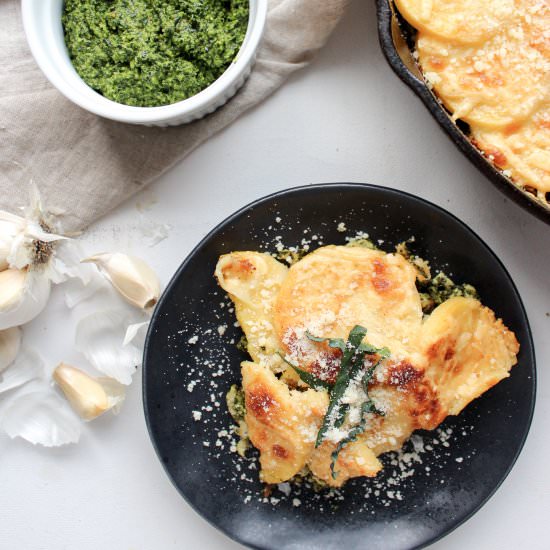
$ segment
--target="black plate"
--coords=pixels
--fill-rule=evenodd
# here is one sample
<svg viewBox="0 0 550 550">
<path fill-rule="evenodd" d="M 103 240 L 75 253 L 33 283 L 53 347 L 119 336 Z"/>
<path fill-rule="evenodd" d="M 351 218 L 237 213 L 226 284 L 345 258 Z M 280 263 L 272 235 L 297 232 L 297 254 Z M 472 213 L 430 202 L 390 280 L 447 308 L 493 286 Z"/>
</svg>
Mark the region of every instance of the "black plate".
<svg viewBox="0 0 550 550">
<path fill-rule="evenodd" d="M 169 477 L 185 499 L 210 522 L 237 541 L 254 548 L 281 549 L 383 548 L 387 550 L 421 547 L 445 535 L 477 511 L 503 481 L 518 456 L 528 432 L 535 400 L 535 360 L 528 321 L 519 294 L 504 267 L 482 240 L 451 214 L 428 202 L 399 191 L 362 184 L 329 184 L 302 187 L 271 195 L 243 208 L 216 227 L 184 261 L 163 295 L 153 317 L 146 342 L 143 379 L 144 408 L 151 439 Z M 423 445 L 433 447 L 407 466 L 415 474 L 401 480 L 399 486 L 392 485 L 398 461 L 392 455 L 383 459 L 387 467 L 375 480 L 353 479 L 337 497 L 304 489 L 288 496 L 278 490 L 273 493 L 274 501 L 263 502 L 256 470 L 229 450 L 224 431 L 231 423 L 223 399 L 228 388 L 239 379 L 239 362 L 246 357 L 231 343 L 241 336 L 234 319 L 224 295 L 212 277 L 218 255 L 236 250 L 274 249 L 278 238 L 287 245 L 299 245 L 305 234 L 315 243 L 340 243 L 358 231 L 366 231 L 389 251 L 395 244 L 414 235 L 417 252 L 456 278 L 474 284 L 485 302 L 515 332 L 521 344 L 519 364 L 508 378 L 470 405 L 460 416 L 448 419 L 439 433 L 424 432 Z M 191 412 L 202 410 L 202 420 L 195 421 Z M 218 326 L 228 325 L 224 335 L 218 334 Z M 348 232 L 338 231 L 338 223 L 343 222 Z M 486 528 L 498 530 L 498 524 Z"/>
<path fill-rule="evenodd" d="M 412 41 L 413 29 L 401 17 L 395 8 L 392 0 L 376 0 L 379 38 L 382 50 L 389 64 L 398 77 L 413 90 L 442 128 L 454 143 L 477 168 L 488 177 L 491 182 L 511 200 L 515 202 L 543 221 L 550 224 L 550 206 L 545 205 L 530 193 L 521 189 L 494 167 L 471 142 L 467 134 L 451 117 L 426 84 L 416 63 L 412 57 Z"/>
</svg>

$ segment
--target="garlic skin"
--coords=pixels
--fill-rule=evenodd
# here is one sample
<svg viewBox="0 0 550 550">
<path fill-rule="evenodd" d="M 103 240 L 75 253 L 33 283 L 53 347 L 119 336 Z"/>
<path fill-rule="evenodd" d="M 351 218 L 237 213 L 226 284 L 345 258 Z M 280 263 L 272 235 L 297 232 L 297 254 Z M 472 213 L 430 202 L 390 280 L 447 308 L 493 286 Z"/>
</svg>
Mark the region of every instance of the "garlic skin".
<svg viewBox="0 0 550 550">
<path fill-rule="evenodd" d="M 13 363 L 20 349 L 22 334 L 20 327 L 13 327 L 6 330 L 0 331 L 0 373 Z"/>
<path fill-rule="evenodd" d="M 94 263 L 102 274 L 113 286 L 127 302 L 139 308 L 146 309 L 154 306 L 158 301 L 160 294 L 160 284 L 157 275 L 144 261 L 139 258 L 119 253 L 102 253 L 81 261 Z"/>
<path fill-rule="evenodd" d="M 53 378 L 59 386 L 72 407 L 79 416 L 86 421 L 93 420 L 107 411 L 120 405 L 125 397 L 124 386 L 113 379 L 105 378 L 94 378 L 77 368 L 62 363 L 53 371 Z"/>
<path fill-rule="evenodd" d="M 95 369 L 125 385 L 130 385 L 137 368 L 141 364 L 143 353 L 141 349 L 132 342 L 123 345 L 126 335 L 128 326 L 136 322 L 136 309 L 131 312 L 122 310 L 107 310 L 102 312 L 97 311 L 80 319 L 75 330 L 75 348 L 81 352 Z"/>
<path fill-rule="evenodd" d="M 36 317 L 45 307 L 49 297 L 51 288 L 51 281 L 39 272 L 32 269 L 26 270 L 21 270 L 9 268 L 0 272 L 0 331 L 23 325 Z"/>
<path fill-rule="evenodd" d="M 43 380 L 45 377 L 45 364 L 43 358 L 34 349 L 23 347 L 15 360 L 2 373 L 0 377 L 0 394 L 26 385 L 33 380 Z"/>
<path fill-rule="evenodd" d="M 19 437 L 35 445 L 41 445 L 47 447 L 55 447 L 78 442 L 81 432 L 81 421 L 66 402 L 42 381 L 30 382 L 19 392 L 11 398 L 3 409 L 0 418 L 0 427 L 11 439 Z"/>
<path fill-rule="evenodd" d="M 144 329 L 149 326 L 150 322 L 149 320 L 144 322 L 134 323 L 129 325 L 126 331 L 122 346 L 126 346 L 132 342 L 137 346 L 142 349 L 145 343 L 145 336 L 146 332 Z M 138 335 L 140 335 L 139 340 L 135 341 Z"/>
<path fill-rule="evenodd" d="M 73 240 L 68 239 L 55 243 L 55 249 L 47 266 L 44 267 L 45 275 L 55 284 L 63 283 L 75 279 L 79 281 L 85 286 L 89 284 L 94 274 L 94 268 L 89 265 L 80 263 L 80 258 L 84 257 L 79 243 Z"/>
</svg>

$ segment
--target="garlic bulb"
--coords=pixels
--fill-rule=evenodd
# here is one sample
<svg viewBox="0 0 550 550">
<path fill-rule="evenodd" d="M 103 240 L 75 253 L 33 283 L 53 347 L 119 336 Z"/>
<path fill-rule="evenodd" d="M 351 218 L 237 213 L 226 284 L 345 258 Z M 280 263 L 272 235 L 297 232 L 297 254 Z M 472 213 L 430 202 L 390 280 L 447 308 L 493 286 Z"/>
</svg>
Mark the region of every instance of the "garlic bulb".
<svg viewBox="0 0 550 550">
<path fill-rule="evenodd" d="M 0 272 L 0 331 L 25 324 L 37 316 L 44 308 L 49 298 L 51 287 L 51 281 L 38 271 L 31 269 L 22 270 L 10 268 Z"/>
<path fill-rule="evenodd" d="M 17 327 L 13 327 L 6 330 L 0 331 L 0 372 L 1 372 L 13 363 L 19 351 L 21 342 L 21 330 Z"/>
<path fill-rule="evenodd" d="M 86 421 L 92 420 L 109 410 L 120 405 L 125 397 L 125 390 L 123 385 L 112 379 L 103 377 L 94 378 L 74 367 L 62 363 L 53 371 L 53 378 L 62 390 L 71 405 L 78 415 Z"/>
<path fill-rule="evenodd" d="M 54 252 L 56 241 L 66 240 L 66 237 L 53 233 L 38 203 L 32 207 L 25 218 L 0 210 L 0 266 L 22 269 L 29 266 L 40 265 L 47 265 Z"/>
<path fill-rule="evenodd" d="M 6 269 L 0 273 L 0 311 L 3 311 L 11 309 L 18 303 L 20 296 L 24 291 L 26 278 L 26 272 L 18 269 Z"/>
<path fill-rule="evenodd" d="M 120 253 L 102 253 L 81 261 L 94 263 L 102 273 L 127 302 L 137 307 L 145 309 L 152 307 L 157 303 L 160 295 L 160 283 L 154 271 L 141 259 Z"/>
<path fill-rule="evenodd" d="M 72 250 L 74 246 L 67 237 L 55 234 L 53 230 L 54 224 L 48 215 L 44 213 L 37 187 L 31 183 L 29 187 L 31 196 L 30 206 L 24 209 L 24 217 L 0 210 L 0 331 L 27 323 L 39 314 L 45 306 L 49 297 L 52 282 L 58 283 L 73 277 L 79 277 L 86 283 L 86 274 L 76 259 L 77 253 Z"/>
</svg>

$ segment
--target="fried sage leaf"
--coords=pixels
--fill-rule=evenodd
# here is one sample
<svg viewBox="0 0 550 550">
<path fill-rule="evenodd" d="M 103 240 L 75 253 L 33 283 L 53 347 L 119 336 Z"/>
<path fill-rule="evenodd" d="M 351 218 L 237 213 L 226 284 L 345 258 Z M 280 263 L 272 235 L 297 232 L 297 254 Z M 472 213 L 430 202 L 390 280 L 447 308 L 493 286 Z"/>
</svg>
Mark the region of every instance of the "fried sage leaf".
<svg viewBox="0 0 550 550">
<path fill-rule="evenodd" d="M 356 440 L 358 436 L 364 432 L 366 428 L 366 419 L 365 414 L 370 413 L 377 414 L 381 416 L 385 416 L 385 412 L 377 408 L 374 402 L 368 395 L 368 385 L 373 376 L 374 372 L 380 361 L 379 361 L 366 371 L 361 380 L 362 386 L 367 398 L 367 399 L 361 406 L 360 424 L 350 430 L 348 436 L 339 442 L 336 448 L 331 455 L 331 465 L 330 467 L 333 480 L 336 479 L 338 472 L 335 471 L 336 462 L 341 451 L 346 445 Z M 340 427 L 341 424 L 337 426 L 335 422 L 335 427 Z"/>
<path fill-rule="evenodd" d="M 362 379 L 363 387 L 367 399 L 360 409 L 370 412 L 383 415 L 383 411 L 378 410 L 368 395 L 368 384 L 376 368 L 382 359 L 389 357 L 390 353 L 389 348 L 379 348 L 362 342 L 367 332 L 366 328 L 356 324 L 349 333 L 347 343 L 340 348 L 343 352 L 339 371 L 335 382 L 329 392 L 329 405 L 321 426 L 318 432 L 315 445 L 317 447 L 324 441 L 326 434 L 331 427 L 339 428 L 344 424 L 346 416 L 349 410 L 349 406 L 341 402 L 351 381 L 357 377 L 365 365 L 365 355 L 372 355 L 376 357 L 376 363 L 369 367 Z M 320 342 L 337 343 L 340 339 L 320 338 L 307 334 L 308 339 Z M 344 445 L 348 443 L 349 436 L 343 440 L 343 445 L 338 444 L 336 458 Z M 350 435 L 354 434 L 360 425 L 350 430 Z M 363 422 L 363 412 L 361 417 Z M 332 347 L 341 347 L 335 345 Z"/>
<path fill-rule="evenodd" d="M 316 342 L 322 343 L 323 342 L 327 342 L 329 347 L 339 349 L 344 352 L 346 348 L 346 343 L 343 339 L 339 338 L 331 338 L 317 337 L 306 331 L 306 337 L 310 340 Z"/>
<path fill-rule="evenodd" d="M 331 463 L 330 467 L 333 480 L 337 478 L 338 473 L 335 469 L 336 462 L 340 453 L 345 446 L 350 443 L 357 440 L 358 436 L 364 432 L 366 428 L 366 420 L 365 416 L 367 412 L 371 412 L 372 401 L 365 401 L 361 407 L 361 421 L 359 425 L 350 430 L 347 437 L 340 441 L 331 455 Z"/>
<path fill-rule="evenodd" d="M 368 386 L 376 368 L 383 359 L 390 356 L 390 350 L 386 347 L 378 348 L 363 341 L 368 329 L 356 324 L 349 333 L 347 342 L 340 338 L 332 338 L 318 337 L 306 331 L 306 336 L 309 340 L 320 343 L 327 343 L 329 347 L 342 350 L 340 366 L 335 382 L 332 384 L 299 367 L 288 361 L 284 355 L 279 353 L 281 357 L 298 375 L 302 381 L 314 389 L 319 390 L 329 390 L 329 404 L 316 438 L 315 447 L 319 447 L 323 442 L 328 431 L 332 428 L 340 428 L 344 425 L 350 409 L 350 405 L 341 402 L 352 380 L 360 379 L 366 398 L 361 405 L 360 423 L 352 427 L 347 436 L 339 442 L 336 449 L 332 454 L 331 471 L 334 479 L 338 473 L 334 470 L 340 451 L 349 443 L 356 440 L 359 435 L 364 432 L 366 425 L 366 414 L 371 413 L 383 416 L 384 412 L 378 409 L 368 394 Z M 366 355 L 374 357 L 370 363 L 365 364 Z M 361 377 L 361 372 L 368 365 L 367 369 Z"/>
<path fill-rule="evenodd" d="M 367 332 L 366 328 L 357 325 L 352 328 L 349 334 L 347 343 L 344 349 L 339 371 L 334 385 L 330 393 L 329 405 L 316 439 L 315 447 L 320 446 L 323 441 L 327 432 L 332 424 L 340 421 L 343 414 L 341 401 L 351 380 L 351 371 L 357 369 L 363 360 L 364 354 L 358 353 L 358 348 Z M 353 361 L 354 357 L 357 360 Z"/>
<path fill-rule="evenodd" d="M 316 390 L 327 390 L 331 388 L 331 384 L 327 381 L 323 380 L 319 378 L 313 374 L 300 368 L 289 361 L 285 357 L 282 353 L 278 353 L 285 363 L 287 364 L 297 373 L 301 380 L 312 388 Z"/>
</svg>

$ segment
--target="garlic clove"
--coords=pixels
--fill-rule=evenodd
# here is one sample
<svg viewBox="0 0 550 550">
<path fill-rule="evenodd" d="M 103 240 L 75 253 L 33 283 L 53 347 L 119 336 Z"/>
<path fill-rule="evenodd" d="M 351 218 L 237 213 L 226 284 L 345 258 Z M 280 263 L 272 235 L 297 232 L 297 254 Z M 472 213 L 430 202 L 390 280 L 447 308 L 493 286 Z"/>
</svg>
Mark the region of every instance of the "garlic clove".
<svg viewBox="0 0 550 550">
<path fill-rule="evenodd" d="M 85 420 L 91 420 L 102 414 L 108 410 L 108 401 L 106 393 L 101 385 L 88 375 L 80 370 L 65 364 L 61 363 L 54 371 L 52 376 L 63 392 L 65 396 L 75 411 Z"/>
<path fill-rule="evenodd" d="M 25 271 L 14 269 L 6 269 L 0 273 L 0 311 L 5 311 L 14 308 L 20 300 L 25 291 L 27 275 Z"/>
<path fill-rule="evenodd" d="M 0 332 L 0 372 L 7 368 L 15 359 L 19 351 L 21 342 L 22 333 L 20 327 L 13 327 Z"/>
<path fill-rule="evenodd" d="M 23 325 L 35 318 L 44 308 L 49 298 L 51 287 L 51 281 L 36 270 L 27 270 L 7 269 L 0 272 L 0 331 L 10 328 Z"/>
<path fill-rule="evenodd" d="M 81 261 L 94 263 L 100 271 L 111 283 L 124 299 L 134 306 L 145 309 L 152 307 L 157 303 L 160 295 L 160 283 L 154 271 L 141 259 L 120 253 L 102 253 Z"/>
<path fill-rule="evenodd" d="M 53 371 L 53 378 L 60 388 L 77 414 L 86 421 L 91 421 L 114 407 L 120 406 L 125 397 L 125 390 L 123 385 L 110 378 L 94 378 L 77 368 L 62 363 Z"/>
<path fill-rule="evenodd" d="M 20 227 L 10 219 L 3 219 L 0 214 L 0 271 L 6 270 L 9 266 L 9 258 L 12 253 L 12 247 L 16 236 L 20 229 Z"/>
<path fill-rule="evenodd" d="M 0 271 L 3 271 L 9 267 L 7 259 L 10 253 L 11 247 L 9 242 L 5 239 L 0 236 Z"/>
</svg>

